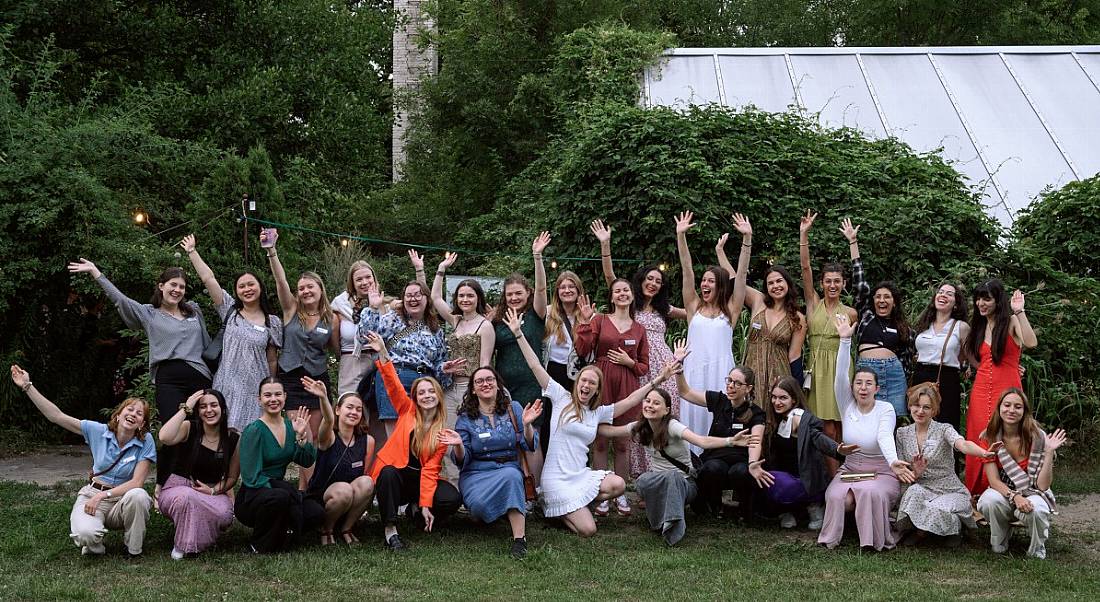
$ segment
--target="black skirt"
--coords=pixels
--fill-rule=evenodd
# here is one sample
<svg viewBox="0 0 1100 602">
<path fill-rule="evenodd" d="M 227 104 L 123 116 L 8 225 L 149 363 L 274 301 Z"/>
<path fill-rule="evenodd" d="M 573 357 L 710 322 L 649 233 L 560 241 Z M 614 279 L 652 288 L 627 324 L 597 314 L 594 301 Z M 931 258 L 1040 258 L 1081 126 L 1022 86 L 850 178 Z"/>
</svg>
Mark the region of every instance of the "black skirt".
<svg viewBox="0 0 1100 602">
<path fill-rule="evenodd" d="M 957 430 L 960 428 L 961 409 L 961 393 L 960 372 L 958 368 L 944 365 L 941 370 L 939 364 L 930 364 L 918 363 L 915 368 L 911 385 L 928 382 L 932 383 L 936 382 L 937 374 L 940 375 L 939 387 L 941 399 L 941 405 L 939 413 L 935 419 L 939 422 L 949 424 Z"/>
<path fill-rule="evenodd" d="M 283 386 L 286 393 L 285 409 L 289 411 L 301 407 L 305 407 L 310 410 L 317 410 L 321 407 L 317 397 L 307 392 L 301 382 L 302 377 L 307 376 L 324 383 L 330 400 L 332 399 L 332 388 L 329 375 L 327 371 L 319 375 L 309 375 L 303 367 L 299 367 L 287 372 L 279 369 L 278 377 Z"/>
</svg>

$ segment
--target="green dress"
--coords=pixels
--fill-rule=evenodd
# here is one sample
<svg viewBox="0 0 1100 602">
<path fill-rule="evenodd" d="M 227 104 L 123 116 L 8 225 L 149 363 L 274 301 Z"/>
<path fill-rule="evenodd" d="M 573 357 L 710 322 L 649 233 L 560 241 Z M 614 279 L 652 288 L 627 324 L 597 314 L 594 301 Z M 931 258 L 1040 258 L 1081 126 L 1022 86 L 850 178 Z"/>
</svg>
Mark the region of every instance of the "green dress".
<svg viewBox="0 0 1100 602">
<path fill-rule="evenodd" d="M 247 426 L 240 437 L 239 454 L 242 485 L 252 488 L 269 488 L 271 480 L 283 480 L 287 466 L 292 461 L 302 467 L 312 466 L 316 458 L 316 450 L 311 442 L 299 447 L 290 419 L 284 417 L 285 436 L 284 443 L 281 447 L 268 427 L 262 420 L 256 420 Z"/>
<path fill-rule="evenodd" d="M 816 306 L 809 319 L 808 339 L 810 350 L 810 362 L 806 369 L 811 370 L 811 387 L 807 395 L 807 405 L 811 412 L 823 420 L 841 421 L 841 417 L 837 404 L 834 387 L 840 338 L 836 327 L 835 314 L 847 312 L 849 308 L 840 303 L 834 312 L 828 313 L 823 300 Z"/>
<path fill-rule="evenodd" d="M 495 324 L 495 355 L 495 367 L 503 379 L 506 387 L 514 400 L 525 406 L 541 396 L 542 390 L 523 356 L 516 339 L 506 324 L 500 322 Z M 534 351 L 536 356 L 541 358 L 545 329 L 545 322 L 532 308 L 523 314 L 521 332 Z"/>
</svg>

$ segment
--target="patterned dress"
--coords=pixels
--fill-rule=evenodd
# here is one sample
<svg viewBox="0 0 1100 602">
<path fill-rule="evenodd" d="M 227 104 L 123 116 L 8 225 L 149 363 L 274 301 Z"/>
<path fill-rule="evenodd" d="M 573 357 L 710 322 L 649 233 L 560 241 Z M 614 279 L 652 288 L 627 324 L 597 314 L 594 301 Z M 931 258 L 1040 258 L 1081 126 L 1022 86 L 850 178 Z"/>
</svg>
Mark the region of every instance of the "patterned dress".
<svg viewBox="0 0 1100 602">
<path fill-rule="evenodd" d="M 262 379 L 271 375 L 267 352 L 268 346 L 282 347 L 283 327 L 280 317 L 272 315 L 267 316 L 267 326 L 253 324 L 232 310 L 233 299 L 227 291 L 223 291 L 223 303 L 215 308 L 225 324 L 221 360 L 213 381 L 212 388 L 221 392 L 226 400 L 229 426 L 239 432 L 260 417 L 261 409 L 257 399 L 259 384 Z"/>
<path fill-rule="evenodd" d="M 774 380 L 782 376 L 790 376 L 789 349 L 794 330 L 789 316 L 785 315 L 773 329 L 768 326 L 766 318 L 766 310 L 762 310 L 752 317 L 748 337 L 747 350 L 742 364 L 755 372 L 756 392 L 754 403 L 762 407 L 766 400 L 770 400 L 770 389 Z"/>
<path fill-rule="evenodd" d="M 962 525 L 972 528 L 976 528 L 972 515 L 969 493 L 954 471 L 954 444 L 962 438 L 952 425 L 933 421 L 929 425 L 926 441 L 922 448 L 918 448 L 915 423 L 896 430 L 895 434 L 899 459 L 910 463 L 917 454 L 923 455 L 929 464 L 918 481 L 907 486 L 899 502 L 896 526 L 901 530 L 910 525 L 923 531 L 942 536 L 958 534 Z"/>
</svg>

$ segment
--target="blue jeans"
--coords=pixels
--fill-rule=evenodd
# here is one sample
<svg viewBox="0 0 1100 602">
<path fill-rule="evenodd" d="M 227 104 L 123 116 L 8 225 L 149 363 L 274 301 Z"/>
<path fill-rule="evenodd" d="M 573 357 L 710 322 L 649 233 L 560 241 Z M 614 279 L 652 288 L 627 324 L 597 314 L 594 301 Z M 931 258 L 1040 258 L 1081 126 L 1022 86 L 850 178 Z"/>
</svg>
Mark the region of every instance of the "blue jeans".
<svg viewBox="0 0 1100 602">
<path fill-rule="evenodd" d="M 869 369 L 875 373 L 880 389 L 876 398 L 891 404 L 895 410 L 897 416 L 908 416 L 908 410 L 906 398 L 907 384 L 904 369 L 900 360 L 896 357 L 882 359 L 872 359 L 862 358 L 857 360 L 856 367 Z"/>
<path fill-rule="evenodd" d="M 398 416 L 397 412 L 388 395 L 384 384 L 384 380 L 379 373 L 375 379 L 375 398 L 377 406 L 378 416 L 379 420 L 396 420 Z M 413 381 L 418 378 L 426 375 L 410 369 L 395 366 L 398 377 L 407 392 Z"/>
</svg>

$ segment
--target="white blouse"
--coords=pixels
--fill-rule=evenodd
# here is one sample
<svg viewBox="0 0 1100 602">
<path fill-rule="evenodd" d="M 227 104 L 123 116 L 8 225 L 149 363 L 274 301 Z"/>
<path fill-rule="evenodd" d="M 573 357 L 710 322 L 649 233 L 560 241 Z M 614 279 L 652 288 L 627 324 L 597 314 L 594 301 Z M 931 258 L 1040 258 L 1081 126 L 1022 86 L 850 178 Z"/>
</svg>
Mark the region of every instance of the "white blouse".
<svg viewBox="0 0 1100 602">
<path fill-rule="evenodd" d="M 953 320 L 944 326 L 943 332 L 936 333 L 934 324 L 925 331 L 917 335 L 915 342 L 917 353 L 917 363 L 938 365 L 941 361 L 941 351 L 944 355 L 943 365 L 956 368 L 960 367 L 959 357 L 961 345 L 960 333 L 961 329 L 957 321 Z M 944 344 L 949 329 L 951 333 L 945 349 Z"/>
</svg>

